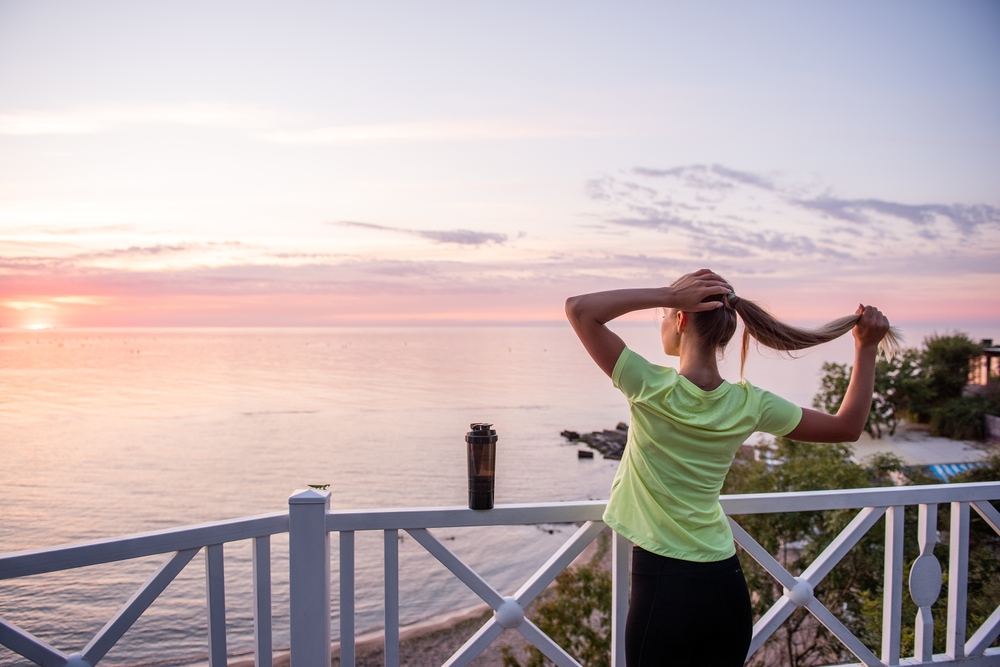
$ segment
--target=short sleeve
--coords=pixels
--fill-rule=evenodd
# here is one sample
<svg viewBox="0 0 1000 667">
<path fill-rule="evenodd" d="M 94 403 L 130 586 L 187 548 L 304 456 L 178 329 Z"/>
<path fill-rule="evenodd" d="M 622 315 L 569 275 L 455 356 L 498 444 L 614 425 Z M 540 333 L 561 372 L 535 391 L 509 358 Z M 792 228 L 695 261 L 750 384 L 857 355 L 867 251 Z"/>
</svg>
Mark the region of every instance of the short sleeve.
<svg viewBox="0 0 1000 667">
<path fill-rule="evenodd" d="M 649 366 L 649 362 L 626 346 L 618 359 L 612 373 L 612 379 L 614 386 L 620 390 L 626 397 L 631 400 L 638 396 L 645 385 L 644 372 Z"/>
<path fill-rule="evenodd" d="M 758 389 L 760 402 L 760 417 L 757 430 L 779 436 L 783 436 L 794 430 L 801 420 L 802 414 L 802 408 L 768 391 Z"/>
</svg>

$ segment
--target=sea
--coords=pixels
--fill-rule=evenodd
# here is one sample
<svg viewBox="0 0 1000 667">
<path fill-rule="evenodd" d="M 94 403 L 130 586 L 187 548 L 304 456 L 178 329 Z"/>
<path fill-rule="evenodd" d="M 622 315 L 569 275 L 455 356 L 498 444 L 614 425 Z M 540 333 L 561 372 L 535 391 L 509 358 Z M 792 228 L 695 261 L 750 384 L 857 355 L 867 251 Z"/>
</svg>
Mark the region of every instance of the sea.
<svg viewBox="0 0 1000 667">
<path fill-rule="evenodd" d="M 600 458 L 582 459 L 560 432 L 610 429 L 628 418 L 626 401 L 590 359 L 567 325 L 445 328 L 160 329 L 0 330 L 0 554 L 284 510 L 290 494 L 311 484 L 330 484 L 332 509 L 467 505 L 465 435 L 471 422 L 491 422 L 498 433 L 496 503 L 526 503 L 606 498 L 618 463 Z M 0 616 L 67 653 L 79 652 L 165 558 L 158 556 L 0 582 Z M 204 559 L 196 557 L 101 662 L 106 665 L 179 665 L 205 661 L 207 654 Z M 574 527 L 557 525 L 439 530 L 436 535 L 505 595 L 514 592 L 569 536 Z M 400 543 L 400 622 L 414 623 L 475 605 L 479 599 L 406 535 Z M 744 372 L 748 380 L 807 407 L 817 390 L 823 361 L 850 362 L 852 346 L 850 336 L 791 359 L 772 353 L 752 353 Z M 253 628 L 250 542 L 225 545 L 228 650 L 233 656 L 252 653 Z M 382 534 L 357 534 L 357 626 L 360 633 L 382 627 Z M 274 646 L 288 645 L 287 535 L 272 538 Z M 676 364 L 663 355 L 655 322 L 618 326 L 625 343 L 657 364 Z M 720 367 L 727 380 L 739 380 L 739 359 L 733 345 Z M 0 646 L 0 666 L 32 664 Z M 334 592 L 337 585 L 337 540 L 333 540 Z M 333 602 L 334 638 L 340 613 Z"/>
</svg>

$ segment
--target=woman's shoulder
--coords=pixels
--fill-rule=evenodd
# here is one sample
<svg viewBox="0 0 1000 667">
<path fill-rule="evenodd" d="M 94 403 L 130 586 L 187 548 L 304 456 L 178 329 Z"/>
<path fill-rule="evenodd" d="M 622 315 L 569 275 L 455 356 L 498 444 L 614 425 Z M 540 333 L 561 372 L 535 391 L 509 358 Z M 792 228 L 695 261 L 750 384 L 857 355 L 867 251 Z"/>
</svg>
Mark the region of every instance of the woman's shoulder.
<svg viewBox="0 0 1000 667">
<path fill-rule="evenodd" d="M 744 387 L 748 398 L 751 403 L 758 411 L 763 412 L 777 411 L 783 413 L 799 411 L 802 409 L 796 407 L 792 402 L 781 396 L 773 392 L 756 386 L 745 379 L 742 379 L 739 384 Z"/>
<path fill-rule="evenodd" d="M 626 346 L 613 372 L 612 379 L 616 386 L 623 390 L 627 396 L 634 397 L 641 395 L 646 395 L 652 390 L 656 390 L 671 386 L 677 383 L 679 376 L 676 369 L 666 366 L 662 366 L 652 363 Z"/>
<path fill-rule="evenodd" d="M 635 367 L 640 368 L 647 372 L 667 377 L 678 377 L 678 372 L 675 368 L 668 366 L 663 366 L 652 362 L 630 348 L 626 348 L 622 355 L 631 354 L 624 362 Z"/>
</svg>

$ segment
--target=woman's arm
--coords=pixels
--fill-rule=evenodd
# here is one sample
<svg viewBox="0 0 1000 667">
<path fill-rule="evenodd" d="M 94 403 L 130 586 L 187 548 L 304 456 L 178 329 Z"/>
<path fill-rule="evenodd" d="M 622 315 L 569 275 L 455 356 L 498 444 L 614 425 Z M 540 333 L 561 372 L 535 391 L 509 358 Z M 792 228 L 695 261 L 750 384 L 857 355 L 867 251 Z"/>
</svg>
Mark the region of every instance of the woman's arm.
<svg viewBox="0 0 1000 667">
<path fill-rule="evenodd" d="M 729 293 L 731 289 L 724 279 L 708 270 L 705 269 L 683 276 L 668 287 L 641 289 L 626 289 L 594 293 L 571 297 L 566 302 L 566 314 L 576 333 L 592 358 L 603 371 L 610 377 L 625 345 L 621 338 L 606 327 L 607 322 L 629 312 L 659 307 L 675 308 L 691 312 L 710 310 L 723 305 L 717 301 L 701 303 L 702 299 L 710 295 Z"/>
<path fill-rule="evenodd" d="M 877 346 L 889 328 L 888 321 L 882 313 L 872 306 L 858 308 L 862 316 L 853 332 L 855 339 L 855 359 L 853 371 L 845 397 L 836 415 L 832 415 L 813 410 L 803 409 L 802 419 L 796 428 L 785 436 L 791 439 L 813 442 L 854 442 L 859 438 L 868 419 L 872 404 Z"/>
</svg>

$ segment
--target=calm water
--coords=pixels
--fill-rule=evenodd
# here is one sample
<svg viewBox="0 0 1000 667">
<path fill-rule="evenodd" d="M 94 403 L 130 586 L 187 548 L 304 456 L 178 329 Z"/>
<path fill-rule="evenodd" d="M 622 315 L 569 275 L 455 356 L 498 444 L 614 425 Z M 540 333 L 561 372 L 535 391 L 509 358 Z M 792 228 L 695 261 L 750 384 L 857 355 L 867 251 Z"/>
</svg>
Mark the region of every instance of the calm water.
<svg viewBox="0 0 1000 667">
<path fill-rule="evenodd" d="M 609 428 L 628 417 L 625 401 L 587 356 L 567 326 L 545 328 L 165 330 L 0 331 L 0 553 L 281 510 L 291 492 L 310 483 L 330 483 L 333 508 L 463 505 L 467 502 L 464 435 L 471 421 L 492 421 L 499 434 L 497 503 L 604 498 L 618 463 L 600 460 L 580 461 L 558 433 L 566 428 L 582 431 Z M 79 651 L 159 564 L 160 557 L 0 583 L 0 615 L 67 652 Z M 104 660 L 109 665 L 199 660 L 206 655 L 203 560 L 197 557 Z M 438 531 L 438 535 L 501 591 L 510 593 L 567 538 L 569 526 Z M 409 622 L 475 604 L 478 600 L 409 538 L 400 548 L 402 621 Z M 822 360 L 848 360 L 851 341 L 839 341 L 796 361 L 757 356 L 748 363 L 747 378 L 807 406 L 815 389 Z M 226 546 L 227 610 L 231 653 L 252 650 L 250 543 Z M 381 534 L 358 534 L 358 630 L 379 628 L 381 621 Z M 287 645 L 287 540 L 276 536 L 273 548 L 275 646 Z M 664 364 L 653 324 L 619 329 L 632 348 Z M 0 665 L 29 664 L 0 646 Z M 736 379 L 738 360 L 727 359 L 723 375 Z"/>
</svg>

